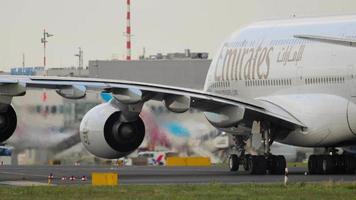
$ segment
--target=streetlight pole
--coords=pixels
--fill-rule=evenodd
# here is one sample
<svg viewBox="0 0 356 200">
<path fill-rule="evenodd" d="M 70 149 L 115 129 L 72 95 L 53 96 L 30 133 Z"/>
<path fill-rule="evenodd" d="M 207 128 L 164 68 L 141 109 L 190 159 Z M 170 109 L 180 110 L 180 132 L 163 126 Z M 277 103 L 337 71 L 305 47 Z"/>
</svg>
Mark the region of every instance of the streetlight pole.
<svg viewBox="0 0 356 200">
<path fill-rule="evenodd" d="M 74 55 L 74 56 L 78 57 L 78 62 L 79 60 L 78 65 L 78 69 L 82 69 L 83 67 L 83 51 L 81 47 L 79 47 L 79 53 Z"/>
<path fill-rule="evenodd" d="M 43 65 L 45 69 L 46 67 L 46 43 L 48 42 L 47 39 L 48 37 L 52 37 L 53 35 L 54 34 L 49 34 L 44 28 L 43 33 L 43 37 L 41 39 L 41 43 L 43 43 L 43 54 L 44 52 L 43 56 L 44 54 L 43 59 Z"/>
</svg>

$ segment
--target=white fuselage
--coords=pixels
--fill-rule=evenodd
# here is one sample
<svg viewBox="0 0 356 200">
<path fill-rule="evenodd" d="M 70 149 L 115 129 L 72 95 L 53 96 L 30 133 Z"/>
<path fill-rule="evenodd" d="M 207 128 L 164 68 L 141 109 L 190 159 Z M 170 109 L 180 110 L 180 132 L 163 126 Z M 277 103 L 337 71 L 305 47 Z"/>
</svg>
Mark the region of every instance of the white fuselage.
<svg viewBox="0 0 356 200">
<path fill-rule="evenodd" d="M 300 146 L 339 146 L 356 144 L 356 48 L 352 47 L 304 39 L 299 39 L 293 36 L 300 34 L 322 35 L 356 39 L 356 16 L 342 16 L 336 17 L 314 18 L 264 22 L 253 24 L 235 33 L 225 41 L 211 64 L 207 77 L 204 90 L 235 97 L 253 98 L 276 105 L 288 112 L 307 126 L 307 130 L 294 130 L 278 141 L 285 143 Z"/>
</svg>

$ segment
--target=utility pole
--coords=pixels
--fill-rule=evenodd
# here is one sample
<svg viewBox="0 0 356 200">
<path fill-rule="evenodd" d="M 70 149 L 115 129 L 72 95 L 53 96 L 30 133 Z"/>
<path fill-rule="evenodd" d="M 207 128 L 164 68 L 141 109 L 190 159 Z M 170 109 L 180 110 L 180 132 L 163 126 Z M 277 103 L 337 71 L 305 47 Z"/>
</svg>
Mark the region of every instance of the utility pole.
<svg viewBox="0 0 356 200">
<path fill-rule="evenodd" d="M 74 55 L 77 57 L 78 57 L 78 67 L 79 69 L 83 69 L 83 49 L 82 51 L 81 47 L 79 47 L 79 53 Z"/>
<path fill-rule="evenodd" d="M 43 37 L 41 39 L 41 43 L 43 43 L 43 65 L 45 69 L 46 67 L 46 43 L 48 43 L 47 38 L 50 37 L 54 36 L 53 34 L 49 34 L 44 28 L 43 33 Z"/>
<path fill-rule="evenodd" d="M 126 48 L 127 52 L 126 56 L 126 60 L 129 61 L 131 60 L 131 26 L 130 22 L 131 18 L 130 8 L 131 0 L 127 0 L 127 9 L 126 24 L 127 22 L 126 27 Z"/>
<path fill-rule="evenodd" d="M 25 53 L 23 53 L 22 56 L 22 67 L 25 68 Z"/>
</svg>

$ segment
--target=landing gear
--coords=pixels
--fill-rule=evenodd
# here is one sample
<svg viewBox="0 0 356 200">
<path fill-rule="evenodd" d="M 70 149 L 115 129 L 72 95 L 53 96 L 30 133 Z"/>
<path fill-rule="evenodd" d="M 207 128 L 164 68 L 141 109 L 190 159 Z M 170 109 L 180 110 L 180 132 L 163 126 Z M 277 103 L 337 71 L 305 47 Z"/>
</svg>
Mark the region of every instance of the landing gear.
<svg viewBox="0 0 356 200">
<path fill-rule="evenodd" d="M 351 155 L 311 155 L 309 158 L 308 165 L 308 169 L 310 174 L 354 174 L 356 169 L 356 157 L 355 157 Z"/>
<path fill-rule="evenodd" d="M 239 168 L 239 164 L 243 165 L 244 170 L 251 174 L 284 174 L 286 163 L 284 156 L 278 156 L 270 154 L 270 146 L 273 142 L 273 138 L 269 126 L 265 125 L 264 124 L 262 133 L 263 151 L 263 155 L 252 155 L 251 152 L 246 152 L 246 145 L 249 141 L 252 146 L 252 133 L 249 137 L 237 135 L 233 137 L 235 144 L 233 148 L 233 152 L 229 158 L 229 163 L 230 171 L 237 171 Z"/>
<path fill-rule="evenodd" d="M 264 123 L 263 127 L 262 136 L 262 142 L 263 140 L 265 158 L 267 162 L 267 170 L 269 174 L 283 174 L 285 173 L 286 163 L 285 157 L 281 155 L 272 155 L 270 151 L 270 146 L 272 145 L 273 141 L 273 136 L 271 131 L 270 126 L 268 123 Z"/>
</svg>

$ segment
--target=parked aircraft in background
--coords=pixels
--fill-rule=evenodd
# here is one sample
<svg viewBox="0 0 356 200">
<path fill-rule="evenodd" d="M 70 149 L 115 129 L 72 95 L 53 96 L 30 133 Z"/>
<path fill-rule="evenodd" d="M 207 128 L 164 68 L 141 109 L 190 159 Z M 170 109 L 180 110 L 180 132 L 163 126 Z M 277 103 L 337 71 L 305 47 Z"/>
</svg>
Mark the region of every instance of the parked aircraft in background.
<svg viewBox="0 0 356 200">
<path fill-rule="evenodd" d="M 13 147 L 6 146 L 2 144 L 0 144 L 0 156 L 11 156 L 13 148 Z"/>
</svg>

